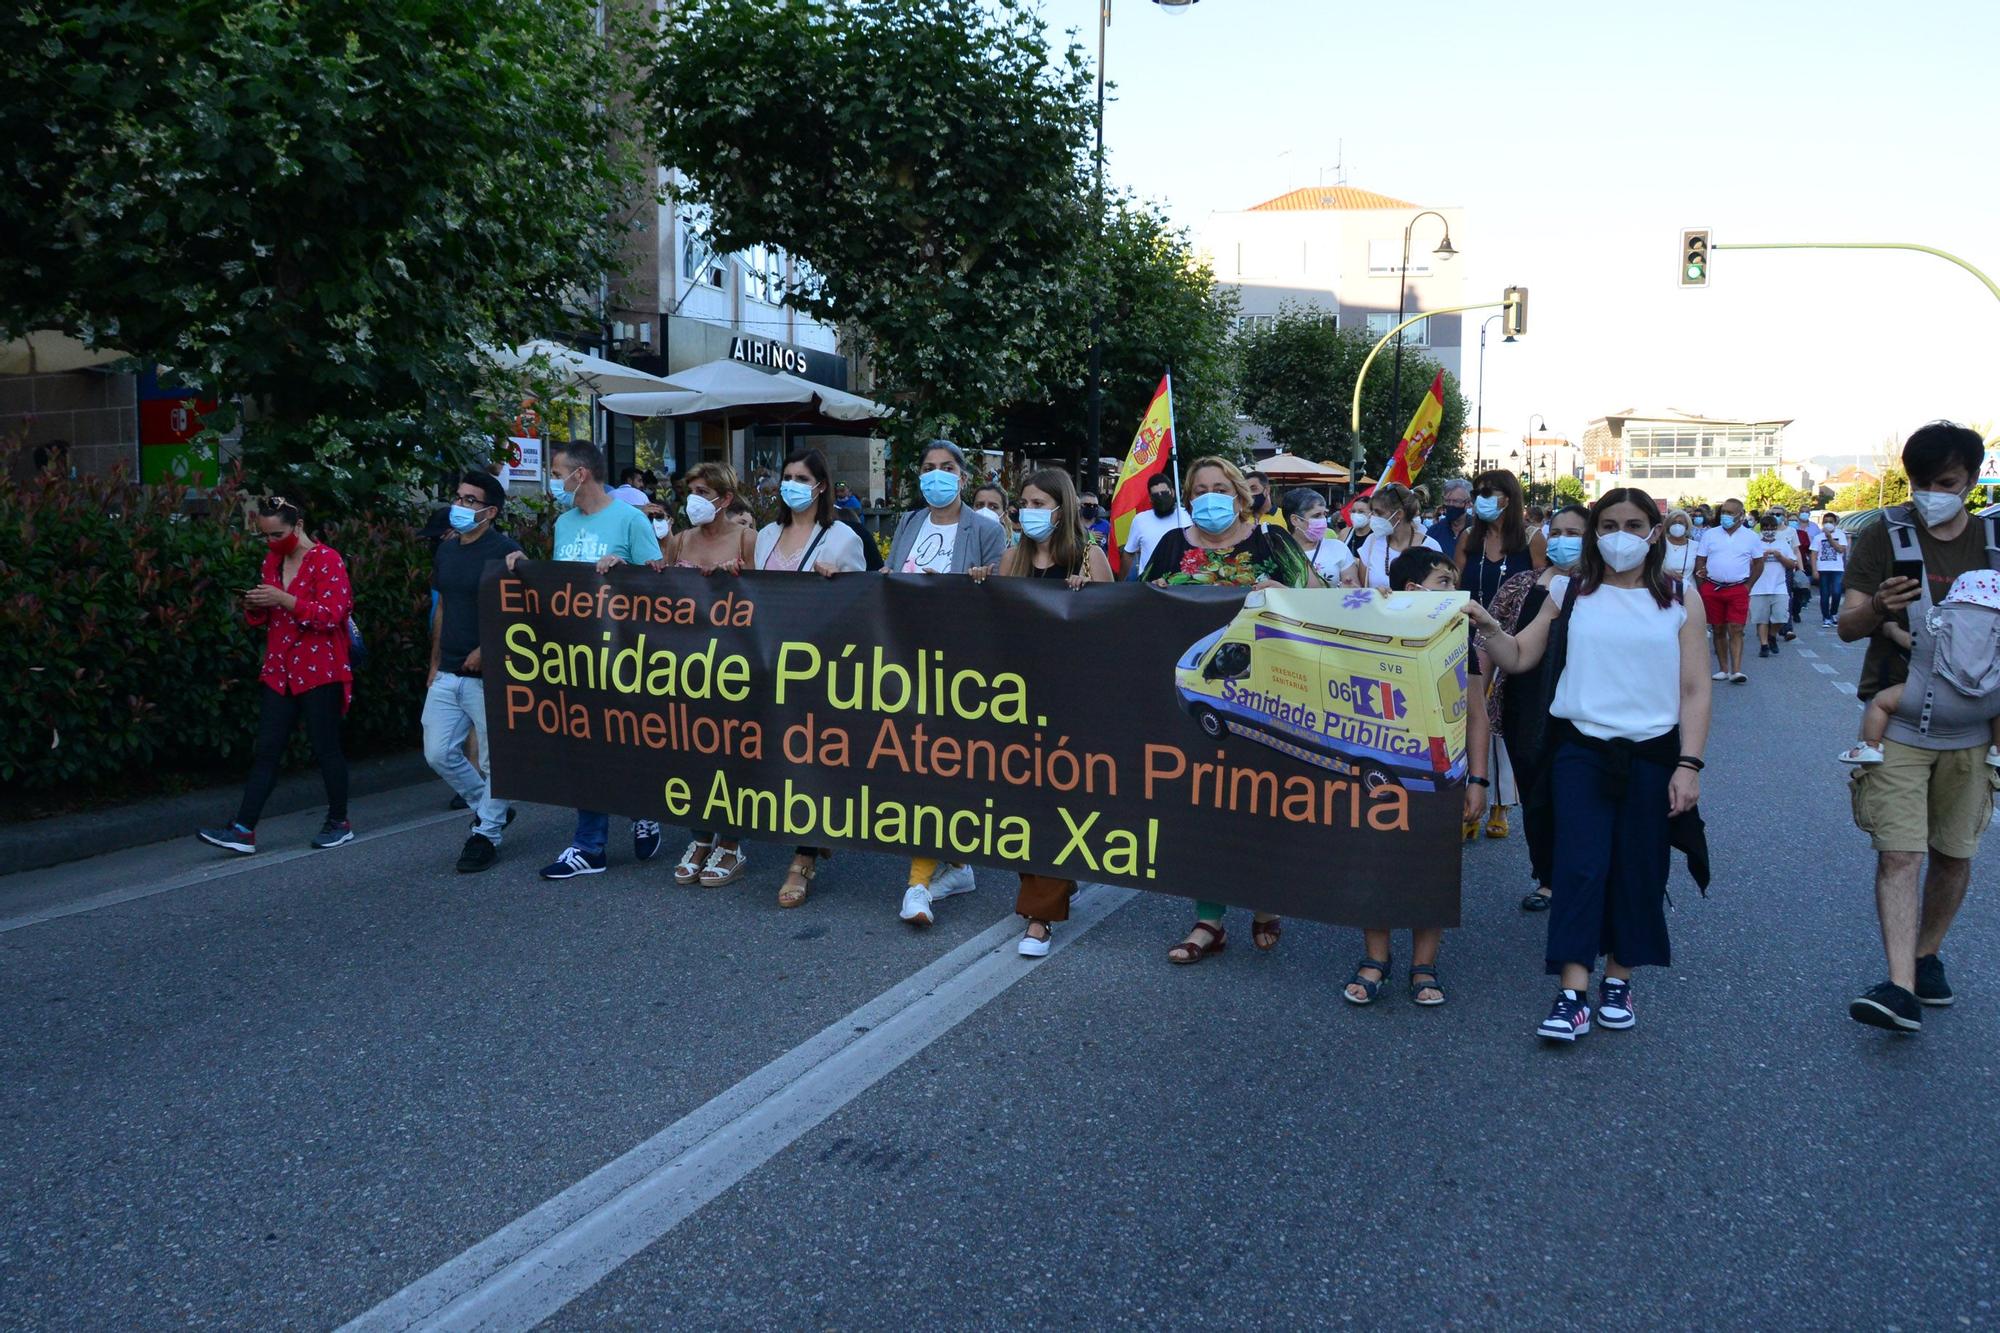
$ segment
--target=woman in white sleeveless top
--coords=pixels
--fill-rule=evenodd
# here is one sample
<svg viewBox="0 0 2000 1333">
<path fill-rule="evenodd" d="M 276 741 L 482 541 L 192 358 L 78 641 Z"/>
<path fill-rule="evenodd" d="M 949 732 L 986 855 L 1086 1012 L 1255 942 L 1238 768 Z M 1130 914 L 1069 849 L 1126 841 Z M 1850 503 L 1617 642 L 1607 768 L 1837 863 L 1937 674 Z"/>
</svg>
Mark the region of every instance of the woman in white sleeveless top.
<svg viewBox="0 0 2000 1333">
<path fill-rule="evenodd" d="M 1711 706 L 1701 599 L 1674 600 L 1663 574 L 1662 514 L 1646 492 L 1621 488 L 1610 491 L 1590 509 L 1587 541 L 1574 586 L 1553 586 L 1540 615 L 1517 635 L 1508 635 L 1475 600 L 1465 612 L 1486 635 L 1485 648 L 1494 662 L 1511 673 L 1539 664 L 1560 619 L 1567 647 L 1554 695 L 1548 773 L 1555 816 L 1554 873 L 1545 968 L 1561 985 L 1553 1010 L 1537 1029 L 1545 1039 L 1569 1042 L 1591 1031 L 1588 980 L 1600 954 L 1606 961 L 1595 1021 L 1610 1029 L 1634 1026 L 1630 979 L 1634 966 L 1671 964 L 1663 901 L 1669 866 L 1669 820 L 1695 807 Z"/>
</svg>

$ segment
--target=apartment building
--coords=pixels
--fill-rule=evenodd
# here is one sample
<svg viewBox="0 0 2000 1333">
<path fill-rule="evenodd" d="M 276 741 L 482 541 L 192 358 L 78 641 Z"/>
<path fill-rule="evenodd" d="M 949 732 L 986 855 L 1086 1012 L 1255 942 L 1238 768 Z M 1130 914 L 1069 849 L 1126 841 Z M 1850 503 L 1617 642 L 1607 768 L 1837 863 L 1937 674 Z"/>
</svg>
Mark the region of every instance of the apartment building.
<svg viewBox="0 0 2000 1333">
<path fill-rule="evenodd" d="M 1592 495 L 1620 486 L 1635 486 L 1668 500 L 1688 496 L 1712 503 L 1742 495 L 1751 476 L 1780 470 L 1784 451 L 1784 431 L 1793 419 L 1745 419 L 1713 418 L 1674 409 L 1647 411 L 1629 409 L 1593 420 L 1585 430 L 1582 445 Z"/>
</svg>

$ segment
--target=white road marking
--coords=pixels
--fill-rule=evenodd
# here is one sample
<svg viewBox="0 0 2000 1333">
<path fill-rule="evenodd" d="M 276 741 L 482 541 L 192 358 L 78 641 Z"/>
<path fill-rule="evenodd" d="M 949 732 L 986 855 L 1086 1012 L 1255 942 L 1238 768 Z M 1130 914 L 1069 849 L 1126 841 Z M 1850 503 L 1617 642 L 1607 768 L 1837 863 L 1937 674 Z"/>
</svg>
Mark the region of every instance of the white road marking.
<svg viewBox="0 0 2000 1333">
<path fill-rule="evenodd" d="M 1814 662 L 1813 666 L 1816 671 L 1822 674 L 1828 675 L 1832 675 L 1836 673 L 1836 668 L 1832 665 L 1821 662 Z"/>
<path fill-rule="evenodd" d="M 340 1333 L 404 1329 L 526 1330 L 549 1318 L 1039 966 L 1014 953 L 1021 927 L 1011 917 L 968 941 L 616 1159 L 348 1323 Z M 1137 895 L 1137 890 L 1090 884 L 1073 898 L 1071 920 L 1056 930 L 1051 957 Z"/>
<path fill-rule="evenodd" d="M 1846 694 L 1852 695 L 1857 694 L 1858 688 L 1854 682 L 1848 681 L 1835 681 L 1835 688 Z"/>
<path fill-rule="evenodd" d="M 1817 658 L 1818 654 L 1809 649 L 1799 647 L 1796 651 L 1798 656 L 1807 660 L 1812 660 Z"/>
<path fill-rule="evenodd" d="M 154 883 L 136 885 L 0 919 L 0 934 L 50 921 L 185 888 L 201 886 L 309 856 L 340 855 L 340 848 L 322 851 L 308 846 L 280 852 L 261 852 L 246 856 L 224 853 L 232 858 L 190 873 Z M 467 823 L 470 817 L 465 810 L 455 810 L 414 818 L 356 835 L 346 847 L 454 820 Z"/>
</svg>

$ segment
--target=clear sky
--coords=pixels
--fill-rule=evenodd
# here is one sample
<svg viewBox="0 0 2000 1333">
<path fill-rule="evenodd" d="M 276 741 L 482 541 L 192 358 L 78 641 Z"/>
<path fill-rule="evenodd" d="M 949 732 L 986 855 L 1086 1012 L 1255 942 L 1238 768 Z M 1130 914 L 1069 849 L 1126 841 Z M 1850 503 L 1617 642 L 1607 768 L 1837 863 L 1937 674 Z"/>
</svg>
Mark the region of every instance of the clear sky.
<svg viewBox="0 0 2000 1333">
<path fill-rule="evenodd" d="M 2000 303 L 1968 273 L 1924 254 L 1719 253 L 1708 291 L 1675 287 L 1680 229 L 1708 225 L 1718 241 L 1889 240 L 1922 242 L 1958 253 L 2000 281 L 2000 148 L 1993 59 L 2000 50 L 2000 4 L 1909 0 L 1899 5 L 1748 0 L 1724 6 L 1633 1 L 1504 5 L 1486 0 L 1356 3 L 1346 0 L 1204 0 L 1178 18 L 1143 0 L 1116 0 L 1107 65 L 1115 89 L 1106 122 L 1112 180 L 1157 200 L 1194 232 L 1211 211 L 1245 207 L 1294 187 L 1330 182 L 1342 156 L 1349 185 L 1468 212 L 1458 245 L 1469 295 L 1519 283 L 1531 287 L 1529 339 L 1487 348 L 1486 423 L 1521 430 L 1534 412 L 1571 437 L 1606 410 L 1669 405 L 1708 415 L 1794 416 L 1788 455 L 1865 452 L 1935 416 L 2000 423 Z M 1055 39 L 1073 27 L 1095 57 L 1097 0 L 1042 0 Z M 1465 356 L 1467 397 L 1476 389 L 1476 325 Z"/>
</svg>

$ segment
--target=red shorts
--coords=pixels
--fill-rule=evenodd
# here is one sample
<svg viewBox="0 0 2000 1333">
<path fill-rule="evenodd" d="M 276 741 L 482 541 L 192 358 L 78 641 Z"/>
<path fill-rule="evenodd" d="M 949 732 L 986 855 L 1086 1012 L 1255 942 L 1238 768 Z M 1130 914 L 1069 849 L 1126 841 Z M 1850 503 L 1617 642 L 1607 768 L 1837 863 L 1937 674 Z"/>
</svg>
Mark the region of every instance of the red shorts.
<svg viewBox="0 0 2000 1333">
<path fill-rule="evenodd" d="M 1723 587 L 1703 579 L 1700 584 L 1700 591 L 1708 623 L 1712 625 L 1725 624 L 1743 625 L 1747 622 L 1749 605 L 1749 584 L 1745 582 Z"/>
</svg>

